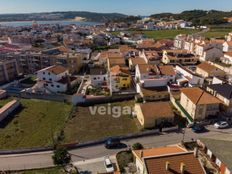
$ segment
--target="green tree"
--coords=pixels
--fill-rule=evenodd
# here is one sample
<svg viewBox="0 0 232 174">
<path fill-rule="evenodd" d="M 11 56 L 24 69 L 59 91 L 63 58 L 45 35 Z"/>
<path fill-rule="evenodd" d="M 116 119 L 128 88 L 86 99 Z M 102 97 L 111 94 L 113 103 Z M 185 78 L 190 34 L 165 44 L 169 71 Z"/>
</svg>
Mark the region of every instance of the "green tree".
<svg viewBox="0 0 232 174">
<path fill-rule="evenodd" d="M 60 147 L 62 148 L 58 148 L 54 151 L 54 155 L 52 156 L 53 162 L 55 165 L 60 166 L 65 166 L 70 163 L 71 159 L 71 155 L 69 153 L 66 148 Z"/>
<path fill-rule="evenodd" d="M 132 149 L 135 150 L 139 150 L 143 149 L 143 145 L 140 143 L 136 143 L 132 145 Z"/>
</svg>

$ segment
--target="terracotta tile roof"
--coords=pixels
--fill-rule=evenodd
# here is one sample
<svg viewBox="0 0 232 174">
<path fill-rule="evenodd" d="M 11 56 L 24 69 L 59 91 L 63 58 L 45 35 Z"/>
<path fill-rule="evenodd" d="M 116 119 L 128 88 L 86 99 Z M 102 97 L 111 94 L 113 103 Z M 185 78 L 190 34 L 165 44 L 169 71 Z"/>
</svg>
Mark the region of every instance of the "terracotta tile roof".
<svg viewBox="0 0 232 174">
<path fill-rule="evenodd" d="M 115 65 L 117 66 L 112 66 L 114 67 L 110 68 L 110 72 L 113 74 L 119 74 L 124 73 L 122 74 L 130 75 L 130 72 L 128 67 L 120 67 L 119 65 Z"/>
<path fill-rule="evenodd" d="M 166 75 L 173 75 L 173 77 L 176 73 L 174 70 L 173 66 L 169 65 L 164 65 L 166 66 L 159 66 L 159 70 L 161 71 L 161 74 Z"/>
<path fill-rule="evenodd" d="M 200 64 L 196 67 L 199 68 L 205 71 L 206 72 L 210 73 L 211 72 L 217 69 L 219 69 L 213 65 L 210 64 L 206 62 L 204 62 Z"/>
<path fill-rule="evenodd" d="M 136 154 L 136 156 L 140 158 L 140 159 L 146 157 L 152 157 L 164 155 L 170 154 L 174 154 L 178 153 L 187 152 L 186 150 L 177 145 L 174 145 L 170 146 L 161 147 L 153 148 L 149 148 L 140 150 L 136 150 L 132 151 Z"/>
<path fill-rule="evenodd" d="M 125 62 L 124 58 L 108 58 L 110 67 L 112 67 L 116 65 L 125 66 Z"/>
<path fill-rule="evenodd" d="M 231 57 L 232 57 L 232 52 L 228 52 L 224 54 L 227 55 Z"/>
<path fill-rule="evenodd" d="M 150 65 L 146 64 L 142 65 L 143 64 L 139 65 L 138 66 L 139 70 L 141 74 L 144 74 L 152 72 L 155 74 L 160 74 L 160 72 L 157 66 L 155 65 Z"/>
<path fill-rule="evenodd" d="M 147 169 L 148 174 L 181 174 L 181 164 L 184 164 L 185 166 L 185 170 L 183 174 L 205 174 L 205 172 L 202 166 L 197 158 L 195 158 L 193 152 L 189 152 L 191 153 L 181 153 L 173 155 L 169 155 L 160 157 L 156 157 L 147 159 L 145 159 L 145 165 Z M 166 170 L 166 162 L 169 162 L 170 166 L 170 170 Z"/>
<path fill-rule="evenodd" d="M 65 72 L 66 71 L 68 70 L 64 67 L 60 65 L 53 65 L 55 66 L 48 67 L 46 70 L 52 73 L 57 75 Z"/>
<path fill-rule="evenodd" d="M 119 49 L 109 49 L 111 50 L 103 51 L 100 53 L 100 57 L 101 59 L 114 58 L 123 58 L 123 56 Z"/>
<path fill-rule="evenodd" d="M 135 65 L 146 64 L 145 60 L 142 58 L 136 57 L 138 58 L 131 58 L 131 61 L 133 65 Z"/>
<path fill-rule="evenodd" d="M 4 106 L 0 108 L 0 117 L 4 117 L 4 115 L 1 115 L 3 113 L 7 111 L 8 110 L 18 102 L 18 100 L 15 100 L 15 99 L 11 101 L 4 105 Z"/>
<path fill-rule="evenodd" d="M 139 50 L 137 50 L 127 45 L 120 45 L 119 48 L 120 51 L 124 53 L 124 52 L 135 51 L 135 52 Z"/>
<path fill-rule="evenodd" d="M 156 51 L 145 51 L 146 58 L 149 60 L 160 60 L 162 57 L 162 53 L 159 52 L 159 53 Z"/>
<path fill-rule="evenodd" d="M 150 102 L 141 104 L 140 105 L 144 118 L 162 118 L 166 117 L 171 118 L 169 117 L 174 117 L 174 114 L 172 109 L 171 104 L 170 102 Z"/>
<path fill-rule="evenodd" d="M 195 104 L 197 105 L 204 104 L 217 104 L 221 103 L 221 101 L 215 97 L 204 91 L 197 87 L 193 87 L 191 88 L 182 88 L 181 91 L 183 93 Z"/>
</svg>

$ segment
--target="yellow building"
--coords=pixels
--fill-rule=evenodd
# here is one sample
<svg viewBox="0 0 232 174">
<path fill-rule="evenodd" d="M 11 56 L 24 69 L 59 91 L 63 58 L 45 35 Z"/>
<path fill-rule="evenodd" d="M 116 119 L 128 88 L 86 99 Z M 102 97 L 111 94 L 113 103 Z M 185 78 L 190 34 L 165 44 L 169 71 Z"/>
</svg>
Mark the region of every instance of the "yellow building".
<svg viewBox="0 0 232 174">
<path fill-rule="evenodd" d="M 120 92 L 122 90 L 129 89 L 131 85 L 132 79 L 130 73 L 129 68 L 125 67 L 121 67 L 118 65 L 117 65 L 110 68 L 110 74 L 109 83 L 111 94 L 115 92 Z"/>
</svg>

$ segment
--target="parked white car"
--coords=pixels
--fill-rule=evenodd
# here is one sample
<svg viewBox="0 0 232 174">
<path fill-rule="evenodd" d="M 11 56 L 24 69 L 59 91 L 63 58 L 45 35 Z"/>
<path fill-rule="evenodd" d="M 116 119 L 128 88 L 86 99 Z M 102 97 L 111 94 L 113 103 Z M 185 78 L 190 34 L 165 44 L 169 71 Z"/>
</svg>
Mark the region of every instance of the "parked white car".
<svg viewBox="0 0 232 174">
<path fill-rule="evenodd" d="M 114 172 L 114 168 L 112 163 L 110 159 L 108 158 L 110 157 L 105 157 L 105 161 L 104 162 L 105 168 L 107 172 Z"/>
<path fill-rule="evenodd" d="M 218 129 L 228 128 L 229 126 L 229 124 L 225 121 L 220 121 L 222 122 L 218 122 L 214 124 L 214 127 Z"/>
</svg>

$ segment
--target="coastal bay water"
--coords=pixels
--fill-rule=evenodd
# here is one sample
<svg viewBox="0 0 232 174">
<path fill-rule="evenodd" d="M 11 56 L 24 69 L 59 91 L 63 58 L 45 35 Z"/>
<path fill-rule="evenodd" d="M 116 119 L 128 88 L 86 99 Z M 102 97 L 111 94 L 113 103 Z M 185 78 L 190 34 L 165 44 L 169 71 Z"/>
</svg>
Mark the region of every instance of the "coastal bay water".
<svg viewBox="0 0 232 174">
<path fill-rule="evenodd" d="M 95 25 L 99 25 L 102 24 L 98 22 L 94 22 L 80 21 L 73 21 L 69 20 L 71 21 L 59 20 L 61 21 L 36 21 L 36 23 L 42 25 L 49 24 L 53 25 L 51 24 L 68 25 L 74 24 L 77 25 L 87 25 L 91 26 Z M 28 26 L 32 26 L 33 22 L 34 21 L 11 21 L 9 22 L 0 22 L 0 26 L 19 27 Z"/>
</svg>

